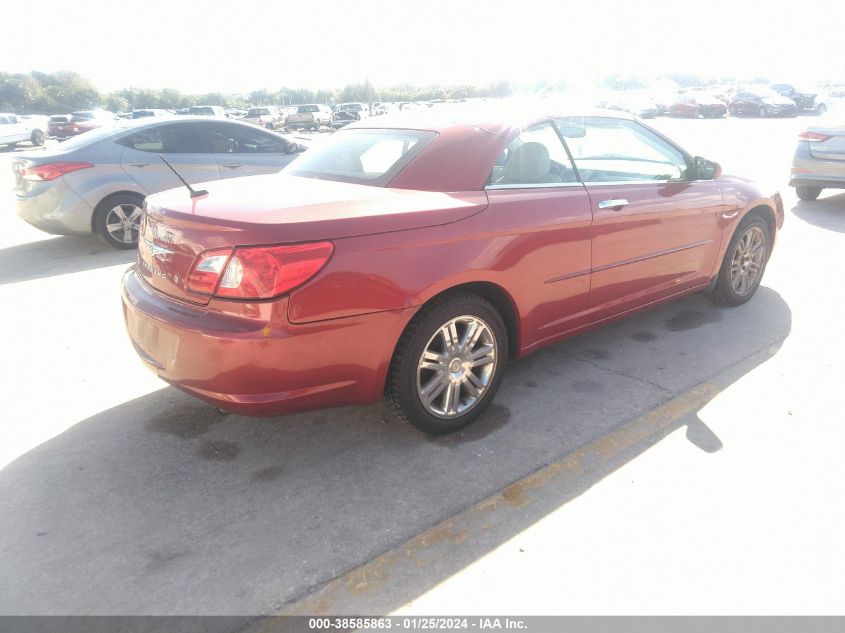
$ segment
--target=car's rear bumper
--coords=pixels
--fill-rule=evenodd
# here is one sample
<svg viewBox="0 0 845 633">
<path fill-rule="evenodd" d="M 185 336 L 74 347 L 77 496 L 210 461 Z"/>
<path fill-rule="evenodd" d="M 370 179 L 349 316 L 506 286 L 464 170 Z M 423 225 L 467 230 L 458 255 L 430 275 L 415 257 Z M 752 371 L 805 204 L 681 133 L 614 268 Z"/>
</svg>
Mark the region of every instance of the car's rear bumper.
<svg viewBox="0 0 845 633">
<path fill-rule="evenodd" d="M 292 324 L 287 319 L 287 298 L 261 303 L 245 303 L 214 300 L 205 307 L 187 305 L 171 299 L 150 288 L 138 277 L 134 265 L 124 275 L 122 285 L 122 303 L 128 334 L 138 354 L 152 370 L 169 383 L 222 409 L 248 415 L 262 416 L 343 405 L 373 403 L 381 398 L 387 370 L 396 341 L 415 310 L 410 308 L 298 325 Z"/>
<path fill-rule="evenodd" d="M 61 178 L 55 181 L 35 183 L 29 191 L 15 189 L 17 214 L 26 221 L 41 230 L 51 234 L 62 235 L 91 234 L 93 207 L 76 194 Z"/>
<path fill-rule="evenodd" d="M 800 141 L 794 154 L 789 186 L 796 187 L 845 188 L 845 160 L 827 160 L 813 156 L 809 143 L 805 141 Z"/>
<path fill-rule="evenodd" d="M 845 188 L 845 178 L 837 180 L 822 177 L 818 177 L 808 174 L 802 174 L 799 176 L 790 177 L 789 186 L 794 187 L 833 188 Z"/>
</svg>

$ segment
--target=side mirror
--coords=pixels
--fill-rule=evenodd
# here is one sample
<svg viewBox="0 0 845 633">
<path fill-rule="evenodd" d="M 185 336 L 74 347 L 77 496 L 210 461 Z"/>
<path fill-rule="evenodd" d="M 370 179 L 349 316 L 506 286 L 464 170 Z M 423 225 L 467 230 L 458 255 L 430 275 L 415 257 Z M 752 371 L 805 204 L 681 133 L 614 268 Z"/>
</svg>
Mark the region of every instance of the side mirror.
<svg viewBox="0 0 845 633">
<path fill-rule="evenodd" d="M 716 180 L 722 173 L 722 167 L 717 163 L 696 155 L 694 159 L 694 164 L 695 176 L 697 180 Z"/>
</svg>

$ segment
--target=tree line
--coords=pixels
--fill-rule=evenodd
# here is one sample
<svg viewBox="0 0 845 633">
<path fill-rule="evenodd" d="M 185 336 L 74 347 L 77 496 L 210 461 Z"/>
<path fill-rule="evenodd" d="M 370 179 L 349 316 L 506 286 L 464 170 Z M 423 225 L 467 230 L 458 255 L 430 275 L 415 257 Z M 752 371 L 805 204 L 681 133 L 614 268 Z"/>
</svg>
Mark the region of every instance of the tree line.
<svg viewBox="0 0 845 633">
<path fill-rule="evenodd" d="M 369 82 L 355 83 L 336 89 L 315 89 L 284 87 L 273 90 L 261 89 L 245 94 L 230 94 L 219 92 L 200 94 L 186 94 L 174 89 L 127 88 L 107 93 L 100 92 L 89 80 L 74 72 L 63 71 L 52 73 L 33 71 L 26 74 L 12 74 L 0 72 L 0 110 L 26 114 L 61 114 L 83 109 L 104 108 L 113 112 L 123 112 L 140 108 L 176 109 L 201 104 L 240 107 L 255 105 L 287 105 L 309 103 L 375 102 L 430 101 L 434 100 L 508 96 L 518 91 L 533 94 L 573 89 L 565 80 L 531 82 L 520 86 L 504 80 L 485 85 L 470 84 L 417 86 L 410 84 L 380 87 Z M 651 77 L 647 76 L 615 74 L 597 79 L 596 86 L 604 89 L 625 90 L 648 88 L 656 82 L 667 82 L 680 87 L 702 86 L 717 83 L 768 83 L 768 77 L 756 77 L 743 80 L 735 77 L 708 77 L 687 73 L 670 73 Z"/>
<path fill-rule="evenodd" d="M 338 89 L 315 89 L 283 87 L 273 91 L 264 89 L 244 94 L 230 94 L 219 92 L 200 94 L 186 94 L 174 89 L 127 88 L 107 93 L 100 92 L 89 80 L 74 72 L 63 71 L 52 73 L 33 71 L 26 74 L 12 74 L 0 72 L 0 111 L 9 111 L 22 114 L 61 114 L 83 109 L 104 108 L 113 112 L 121 112 L 141 108 L 177 109 L 200 104 L 220 105 L 224 107 L 244 107 L 252 105 L 285 105 L 309 103 L 331 104 L 351 101 L 374 102 L 383 101 L 387 102 L 508 96 L 512 91 L 511 84 L 505 80 L 482 86 L 472 84 L 419 86 L 409 84 L 385 87 L 375 87 L 368 81 L 348 85 Z"/>
</svg>

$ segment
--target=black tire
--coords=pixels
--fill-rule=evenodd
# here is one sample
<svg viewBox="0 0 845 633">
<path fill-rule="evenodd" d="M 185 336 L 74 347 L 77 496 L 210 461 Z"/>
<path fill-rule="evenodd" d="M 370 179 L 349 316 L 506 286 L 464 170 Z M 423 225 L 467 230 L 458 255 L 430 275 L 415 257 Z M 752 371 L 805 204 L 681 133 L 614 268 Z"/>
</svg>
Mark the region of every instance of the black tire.
<svg viewBox="0 0 845 633">
<path fill-rule="evenodd" d="M 772 245 L 770 231 L 766 222 L 759 215 L 750 215 L 742 220 L 733 235 L 726 252 L 714 286 L 710 293 L 711 300 L 720 305 L 729 306 L 738 306 L 748 301 L 756 293 L 764 274 L 771 250 Z M 763 246 L 764 251 L 758 277 L 745 292 L 737 292 L 733 287 L 731 275 L 732 264 L 739 244 L 743 237 L 753 229 L 760 229 L 765 240 Z"/>
<path fill-rule="evenodd" d="M 819 196 L 823 188 L 809 187 L 796 187 L 796 193 L 799 199 L 806 201 L 812 201 L 816 200 Z"/>
<path fill-rule="evenodd" d="M 120 207 L 125 216 L 131 215 L 135 208 L 142 209 L 144 197 L 138 194 L 130 193 L 121 193 L 109 197 L 100 202 L 95 209 L 92 223 L 94 231 L 105 243 L 116 249 L 129 250 L 137 248 L 138 240 L 138 228 L 128 229 L 131 241 L 125 241 L 116 237 L 110 231 L 108 227 L 113 225 L 119 218 L 114 217 L 113 210 Z M 133 208 L 131 212 L 129 207 Z M 137 222 L 132 224 L 137 225 Z"/>
<path fill-rule="evenodd" d="M 275 131 L 275 127 L 273 123 L 267 123 L 265 127 L 266 127 L 266 129 L 273 131 Z"/>
<path fill-rule="evenodd" d="M 827 111 L 827 106 L 824 104 L 819 104 L 817 108 L 817 112 L 820 116 L 825 114 Z"/>
<path fill-rule="evenodd" d="M 491 304 L 480 296 L 469 293 L 459 293 L 444 296 L 431 302 L 420 309 L 405 330 L 395 350 L 388 373 L 384 396 L 386 406 L 398 417 L 426 433 L 433 435 L 441 435 L 456 431 L 468 425 L 481 415 L 493 399 L 500 385 L 507 361 L 508 345 L 507 330 L 501 316 Z M 440 329 L 454 318 L 468 316 L 482 321 L 492 332 L 492 344 L 495 360 L 489 381 L 476 401 L 464 412 L 447 417 L 440 417 L 431 413 L 423 403 L 418 382 L 426 370 L 418 368 L 424 352 L 428 348 Z M 442 400 L 449 399 L 445 388 Z M 458 338 L 462 338 L 464 333 L 458 332 Z M 438 395 L 432 400 L 441 400 Z M 462 395 L 459 388 L 458 399 Z"/>
<path fill-rule="evenodd" d="M 40 146 L 44 145 L 45 141 L 45 136 L 43 131 L 37 129 L 32 131 L 31 137 L 31 141 L 32 145 L 36 146 Z"/>
</svg>

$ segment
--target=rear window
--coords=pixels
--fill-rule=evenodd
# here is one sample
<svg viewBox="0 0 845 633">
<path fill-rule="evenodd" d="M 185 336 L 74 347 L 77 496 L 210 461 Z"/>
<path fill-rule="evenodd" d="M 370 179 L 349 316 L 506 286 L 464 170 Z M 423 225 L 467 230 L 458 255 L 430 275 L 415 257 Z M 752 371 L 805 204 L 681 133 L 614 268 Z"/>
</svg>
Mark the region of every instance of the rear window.
<svg viewBox="0 0 845 633">
<path fill-rule="evenodd" d="M 305 153 L 286 168 L 284 174 L 379 186 L 384 186 L 409 163 L 437 136 L 435 132 L 412 130 L 386 130 L 355 129 L 338 132 L 321 144 Z"/>
<path fill-rule="evenodd" d="M 319 111 L 319 105 L 303 105 L 298 107 L 297 112 L 300 113 L 311 113 Z"/>
<path fill-rule="evenodd" d="M 261 116 L 268 116 L 270 113 L 268 108 L 250 108 L 247 113 L 247 118 L 251 118 Z"/>
<path fill-rule="evenodd" d="M 214 115 L 214 110 L 210 107 L 195 107 L 190 107 L 189 113 L 193 115 Z"/>
</svg>

